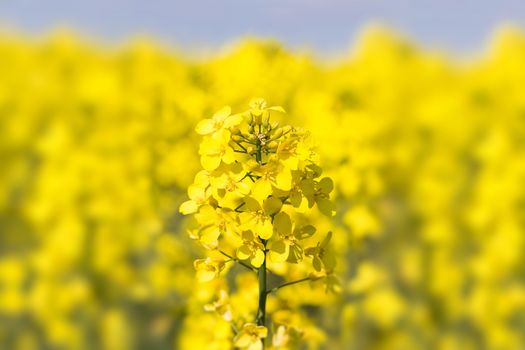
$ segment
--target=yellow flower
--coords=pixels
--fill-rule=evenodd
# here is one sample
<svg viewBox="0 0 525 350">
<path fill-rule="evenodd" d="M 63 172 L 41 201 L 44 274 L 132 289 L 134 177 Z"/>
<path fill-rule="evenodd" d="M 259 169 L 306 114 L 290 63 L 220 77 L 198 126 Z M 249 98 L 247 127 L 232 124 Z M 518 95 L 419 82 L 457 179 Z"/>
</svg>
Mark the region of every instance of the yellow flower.
<svg viewBox="0 0 525 350">
<path fill-rule="evenodd" d="M 287 347 L 288 348 L 295 343 L 299 339 L 303 336 L 303 332 L 296 328 L 292 326 L 280 324 L 277 328 L 273 335 L 272 340 L 272 345 L 277 348 L 283 348 Z"/>
<path fill-rule="evenodd" d="M 242 231 L 241 236 L 243 243 L 237 250 L 236 254 L 239 259 L 242 260 L 250 259 L 251 264 L 255 267 L 260 267 L 264 261 L 265 257 L 264 250 L 264 246 L 257 237 L 252 231 Z"/>
<path fill-rule="evenodd" d="M 223 208 L 235 209 L 238 205 L 242 203 L 242 198 L 249 194 L 251 189 L 249 184 L 245 180 L 246 176 L 240 163 L 233 163 L 233 164 L 221 166 L 210 180 L 213 197 L 217 200 L 219 205 Z"/>
<path fill-rule="evenodd" d="M 308 178 L 302 180 L 299 185 L 304 195 L 308 200 L 309 204 L 309 208 L 316 204 L 320 211 L 326 216 L 331 217 L 335 215 L 335 204 L 330 200 L 329 195 L 333 188 L 333 181 L 329 177 L 325 177 L 319 181 Z"/>
<path fill-rule="evenodd" d="M 204 305 L 205 311 L 212 312 L 217 312 L 224 320 L 228 321 L 232 321 L 232 310 L 229 301 L 228 293 L 224 290 L 222 288 L 219 292 L 219 299 L 209 304 Z"/>
<path fill-rule="evenodd" d="M 195 128 L 196 132 L 202 135 L 208 135 L 223 129 L 227 129 L 237 125 L 241 123 L 243 119 L 241 115 L 231 115 L 231 108 L 228 106 L 223 108 L 217 112 L 209 119 L 205 119 L 199 122 Z"/>
<path fill-rule="evenodd" d="M 312 257 L 312 265 L 316 271 L 322 271 L 323 269 L 326 271 L 332 271 L 335 266 L 335 257 L 332 252 L 328 252 L 328 245 L 330 240 L 332 236 L 332 232 L 328 232 L 327 236 L 320 242 L 314 247 L 310 247 L 305 249 L 305 255 Z"/>
<path fill-rule="evenodd" d="M 205 205 L 200 208 L 199 212 L 195 214 L 195 218 L 199 225 L 199 229 L 197 230 L 197 234 L 192 235 L 192 238 L 198 239 L 203 246 L 209 249 L 215 249 L 218 245 L 218 241 L 221 234 L 235 233 L 235 219 L 231 211 L 227 211 L 217 208 L 217 209 L 209 205 Z"/>
<path fill-rule="evenodd" d="M 197 185 L 190 185 L 188 188 L 188 195 L 190 200 L 183 202 L 178 210 L 184 215 L 191 214 L 197 212 L 201 206 L 207 203 L 210 195 L 209 190 L 206 189 Z"/>
<path fill-rule="evenodd" d="M 270 213 L 273 213 L 275 210 L 274 206 L 268 205 L 264 206 L 266 211 L 263 208 L 256 200 L 250 197 L 245 197 L 244 200 L 243 212 L 239 213 L 240 230 L 250 230 L 263 239 L 269 239 L 273 233 L 273 227 L 271 221 Z M 274 198 L 270 201 L 273 202 Z"/>
<path fill-rule="evenodd" d="M 253 169 L 253 174 L 260 177 L 254 184 L 252 188 L 251 194 L 253 198 L 257 199 L 260 203 L 270 195 L 272 194 L 272 186 L 284 191 L 289 191 L 292 187 L 292 175 L 291 170 L 275 159 L 270 159 L 266 164 L 260 165 Z"/>
<path fill-rule="evenodd" d="M 259 326 L 253 323 L 246 323 L 241 331 L 235 336 L 234 341 L 234 346 L 242 349 L 253 350 L 262 350 L 263 346 L 262 339 L 267 337 L 268 332 L 267 328 L 263 326 Z"/>
<path fill-rule="evenodd" d="M 300 228 L 295 228 L 288 214 L 281 212 L 274 217 L 273 224 L 274 230 L 279 234 L 273 236 L 277 238 L 272 241 L 269 247 L 269 255 L 271 260 L 275 262 L 283 262 L 288 260 L 289 262 L 296 263 L 302 260 L 303 256 L 303 250 L 300 244 L 300 240 L 312 236 L 316 230 L 312 225 L 307 225 Z"/>
<path fill-rule="evenodd" d="M 230 132 L 223 129 L 204 139 L 200 147 L 199 152 L 201 156 L 201 163 L 204 169 L 211 171 L 217 169 L 222 162 L 229 164 L 233 163 L 235 160 L 235 153 L 233 148 L 229 146 L 230 136 Z"/>
<path fill-rule="evenodd" d="M 205 259 L 198 259 L 194 261 L 194 267 L 197 272 L 197 280 L 200 282 L 207 282 L 213 279 L 218 277 L 225 266 L 224 260 L 213 259 L 209 257 Z"/>
</svg>

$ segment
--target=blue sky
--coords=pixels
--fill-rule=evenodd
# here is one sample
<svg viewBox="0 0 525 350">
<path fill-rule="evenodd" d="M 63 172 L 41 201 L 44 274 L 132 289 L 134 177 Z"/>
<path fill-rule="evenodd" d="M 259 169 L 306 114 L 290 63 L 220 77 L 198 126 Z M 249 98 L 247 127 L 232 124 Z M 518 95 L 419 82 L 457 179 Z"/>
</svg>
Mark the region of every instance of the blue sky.
<svg viewBox="0 0 525 350">
<path fill-rule="evenodd" d="M 307 47 L 317 51 L 336 52 L 347 50 L 361 27 L 370 22 L 383 23 L 406 34 L 427 46 L 462 52 L 467 52 L 481 48 L 492 30 L 499 23 L 510 22 L 525 28 L 525 0 L 445 0 L 437 1 L 415 0 L 195 0 L 182 1 L 174 0 L 95 0 L 85 1 L 63 0 L 0 0 L 0 24 L 33 34 L 45 33 L 58 26 L 67 26 L 87 35 L 109 42 L 120 41 L 135 34 L 147 34 L 181 48 L 217 47 L 246 35 L 252 35 L 277 38 L 291 47 L 302 48 Z"/>
</svg>

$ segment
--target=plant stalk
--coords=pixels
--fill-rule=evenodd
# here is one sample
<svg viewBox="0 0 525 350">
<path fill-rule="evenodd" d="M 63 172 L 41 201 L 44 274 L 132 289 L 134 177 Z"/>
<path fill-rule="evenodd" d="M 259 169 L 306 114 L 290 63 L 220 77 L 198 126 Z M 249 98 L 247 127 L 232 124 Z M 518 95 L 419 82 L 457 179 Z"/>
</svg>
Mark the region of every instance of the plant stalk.
<svg viewBox="0 0 525 350">
<path fill-rule="evenodd" d="M 258 282 L 259 292 L 258 309 L 256 319 L 256 324 L 260 326 L 266 326 L 266 311 L 267 289 L 267 281 L 266 258 L 266 240 L 262 239 L 261 240 L 264 246 L 264 257 L 263 264 L 259 267 L 258 272 Z M 262 162 L 262 146 L 260 141 L 258 138 L 256 148 L 256 160 L 260 165 Z"/>
<path fill-rule="evenodd" d="M 267 285 L 267 281 L 266 258 L 266 251 L 263 263 L 260 267 L 258 271 L 258 280 L 259 292 L 258 309 L 256 319 L 257 325 L 266 326 L 266 311 L 267 289 L 266 291 Z M 266 241 L 262 240 L 263 243 L 266 247 Z"/>
</svg>

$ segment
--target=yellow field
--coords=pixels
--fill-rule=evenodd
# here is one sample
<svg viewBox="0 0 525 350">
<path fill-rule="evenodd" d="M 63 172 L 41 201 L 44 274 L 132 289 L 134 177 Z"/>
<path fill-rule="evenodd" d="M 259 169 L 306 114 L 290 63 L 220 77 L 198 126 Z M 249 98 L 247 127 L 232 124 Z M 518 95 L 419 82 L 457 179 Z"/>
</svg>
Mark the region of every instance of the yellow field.
<svg viewBox="0 0 525 350">
<path fill-rule="evenodd" d="M 187 190 L 199 168 L 199 136 L 194 130 L 197 123 L 226 105 L 243 112 L 252 97 L 264 97 L 270 105 L 282 105 L 287 112 L 280 121 L 310 130 L 325 174 L 333 178 L 337 214 L 332 221 L 314 210 L 310 218 L 321 233 L 333 231 L 332 246 L 338 261 L 335 270 L 341 284 L 340 293 L 326 293 L 321 286 L 297 285 L 281 290 L 287 305 L 270 299 L 268 308 L 294 326 L 304 347 L 333 349 L 520 349 L 525 347 L 525 105 L 525 34 L 508 28 L 496 32 L 485 53 L 461 63 L 442 54 L 429 52 L 384 30 L 370 29 L 363 34 L 352 54 L 332 63 L 320 62 L 307 55 L 292 53 L 275 42 L 244 40 L 230 50 L 204 60 L 193 60 L 141 40 L 115 50 L 98 47 L 67 35 L 57 35 L 38 42 L 6 35 L 0 39 L 0 349 L 229 349 L 233 332 L 227 322 L 203 308 L 221 287 L 237 290 L 233 305 L 242 305 L 247 316 L 257 308 L 257 279 L 237 268 L 227 280 L 197 283 L 193 261 L 206 255 L 186 233 L 190 221 L 179 214 L 179 205 L 187 200 Z"/>
</svg>

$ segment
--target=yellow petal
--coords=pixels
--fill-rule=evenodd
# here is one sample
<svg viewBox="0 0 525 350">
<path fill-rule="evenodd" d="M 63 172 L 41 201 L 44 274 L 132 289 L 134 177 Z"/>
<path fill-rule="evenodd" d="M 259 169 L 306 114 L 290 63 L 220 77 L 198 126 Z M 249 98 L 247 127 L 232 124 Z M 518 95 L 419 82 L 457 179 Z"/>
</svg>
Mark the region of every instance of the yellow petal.
<svg viewBox="0 0 525 350">
<path fill-rule="evenodd" d="M 234 345 L 235 347 L 244 348 L 250 345 L 252 341 L 252 336 L 246 333 L 241 333 L 235 338 L 234 343 Z"/>
<path fill-rule="evenodd" d="M 310 225 L 305 225 L 299 229 L 295 231 L 294 230 L 294 235 L 299 239 L 304 239 L 310 237 L 316 232 L 316 228 L 314 226 Z"/>
<path fill-rule="evenodd" d="M 330 241 L 332 236 L 332 232 L 330 231 L 329 231 L 326 236 L 320 244 L 321 249 L 322 248 L 326 248 Z"/>
<path fill-rule="evenodd" d="M 290 194 L 290 195 L 289 199 L 293 207 L 297 208 L 300 207 L 303 198 L 302 197 L 300 193 L 296 191 L 292 191 Z"/>
<path fill-rule="evenodd" d="M 244 230 L 250 230 L 254 228 L 253 226 L 256 224 L 256 218 L 252 212 L 240 212 L 238 216 L 240 224 L 240 228 Z"/>
<path fill-rule="evenodd" d="M 235 126 L 239 124 L 243 121 L 243 119 L 242 115 L 236 114 L 237 115 L 232 115 L 225 119 L 224 123 L 224 127 L 227 128 L 231 128 L 229 127 Z"/>
<path fill-rule="evenodd" d="M 258 179 L 254 184 L 252 188 L 252 197 L 253 197 L 261 203 L 272 193 L 272 187 L 270 182 L 264 179 Z"/>
<path fill-rule="evenodd" d="M 279 106 L 274 106 L 267 108 L 267 110 L 274 111 L 285 114 L 286 112 L 283 107 Z"/>
<path fill-rule="evenodd" d="M 197 280 L 202 283 L 207 282 L 213 280 L 216 276 L 215 272 L 207 270 L 198 270 L 196 274 Z"/>
<path fill-rule="evenodd" d="M 215 130 L 215 124 L 213 120 L 211 119 L 205 119 L 201 121 L 196 125 L 195 130 L 198 134 L 203 135 L 207 135 L 213 133 Z"/>
<path fill-rule="evenodd" d="M 211 248 L 216 247 L 218 243 L 218 239 L 220 235 L 220 231 L 217 226 L 212 226 L 202 230 L 199 241 L 204 245 Z"/>
<path fill-rule="evenodd" d="M 261 238 L 266 240 L 270 238 L 273 234 L 273 227 L 270 221 L 269 220 L 265 220 L 262 224 L 258 225 L 257 232 L 258 236 Z"/>
<path fill-rule="evenodd" d="M 184 215 L 192 214 L 193 213 L 197 212 L 198 208 L 198 206 L 196 202 L 192 200 L 185 201 L 187 202 L 182 203 L 179 209 L 180 213 L 181 213 Z"/>
<path fill-rule="evenodd" d="M 228 144 L 229 140 L 230 142 L 231 135 L 230 131 L 223 129 L 222 129 L 212 136 L 214 140 L 218 141 L 219 143 L 223 145 Z"/>
<path fill-rule="evenodd" d="M 244 198 L 245 206 L 243 207 L 247 210 L 252 211 L 256 211 L 261 210 L 262 207 L 261 206 L 257 200 L 251 197 L 248 196 Z"/>
<path fill-rule="evenodd" d="M 212 118 L 220 122 L 225 120 L 231 113 L 231 107 L 229 106 L 225 106 L 214 114 Z"/>
<path fill-rule="evenodd" d="M 257 249 L 252 259 L 251 260 L 251 264 L 255 267 L 260 267 L 264 261 L 265 257 L 265 256 L 263 252 L 264 251 Z"/>
<path fill-rule="evenodd" d="M 205 205 L 200 207 L 198 213 L 195 214 L 195 218 L 198 223 L 202 226 L 205 226 L 216 223 L 216 222 L 219 218 L 215 208 L 209 205 Z"/>
<path fill-rule="evenodd" d="M 252 253 L 249 247 L 245 245 L 242 245 L 242 246 L 238 248 L 236 254 L 238 259 L 243 260 L 245 260 L 251 257 Z"/>
<path fill-rule="evenodd" d="M 243 182 L 238 182 L 236 185 L 238 192 L 244 195 L 248 194 L 249 193 L 251 188 L 250 187 L 247 183 Z"/>
<path fill-rule="evenodd" d="M 335 204 L 329 200 L 325 198 L 317 198 L 316 201 L 318 207 L 321 212 L 325 215 L 329 217 L 331 217 L 335 215 Z"/>
<path fill-rule="evenodd" d="M 301 190 L 305 196 L 310 196 L 314 194 L 315 193 L 314 182 L 313 180 L 309 179 L 305 179 L 300 182 L 299 186 L 301 189 Z"/>
<path fill-rule="evenodd" d="M 285 168 L 277 174 L 275 181 L 275 185 L 280 189 L 285 191 L 289 191 L 291 188 L 292 180 L 292 176 L 291 171 L 287 168 Z"/>
<path fill-rule="evenodd" d="M 203 168 L 209 171 L 210 171 L 214 170 L 218 168 L 221 162 L 221 157 L 215 155 L 211 156 L 206 155 L 202 155 L 201 158 L 201 164 Z"/>
<path fill-rule="evenodd" d="M 326 253 L 326 251 L 322 259 L 324 265 L 327 270 L 332 270 L 335 268 L 336 262 L 335 256 L 330 252 Z"/>
<path fill-rule="evenodd" d="M 273 226 L 276 230 L 278 232 L 283 234 L 287 234 L 291 233 L 292 229 L 292 223 L 291 219 L 288 214 L 284 212 L 280 212 L 274 217 Z"/>
<path fill-rule="evenodd" d="M 210 177 L 208 172 L 205 170 L 200 170 L 195 176 L 194 181 L 194 185 L 196 185 L 198 187 L 205 188 L 209 185 L 210 181 Z"/>
<path fill-rule="evenodd" d="M 222 157 L 222 161 L 227 164 L 231 164 L 231 163 L 235 162 L 236 158 L 234 150 L 228 147 Z"/>
<path fill-rule="evenodd" d="M 333 190 L 334 185 L 332 179 L 328 177 L 325 177 L 319 181 L 319 188 L 323 193 L 328 194 Z"/>
<path fill-rule="evenodd" d="M 190 185 L 188 188 L 188 196 L 193 200 L 202 200 L 205 196 L 205 190 L 201 187 L 194 185 Z"/>
<path fill-rule="evenodd" d="M 266 338 L 268 333 L 268 329 L 264 326 L 256 326 L 256 331 L 257 335 L 261 338 Z"/>
<path fill-rule="evenodd" d="M 279 240 L 272 243 L 269 249 L 271 249 L 269 251 L 270 259 L 275 262 L 284 262 L 288 259 L 289 251 L 289 245 L 287 244 L 282 240 Z"/>
<path fill-rule="evenodd" d="M 314 256 L 312 261 L 314 269 L 319 272 L 322 270 L 322 263 L 319 257 L 318 256 Z"/>
<path fill-rule="evenodd" d="M 291 263 L 297 263 L 303 260 L 303 251 L 301 247 L 297 245 L 294 245 L 290 247 L 290 251 L 288 256 L 288 260 L 287 261 Z"/>
<path fill-rule="evenodd" d="M 242 239 L 246 241 L 250 241 L 254 240 L 256 236 L 254 235 L 252 231 L 246 230 L 248 231 L 243 231 L 241 234 Z"/>
<path fill-rule="evenodd" d="M 236 208 L 242 203 L 242 196 L 240 193 L 234 192 L 226 192 L 224 196 L 218 201 L 220 206 L 223 208 L 235 209 Z"/>
<path fill-rule="evenodd" d="M 247 350 L 261 350 L 263 349 L 263 345 L 261 340 L 255 340 L 257 341 L 252 341 L 248 347 Z"/>
<path fill-rule="evenodd" d="M 282 206 L 282 201 L 278 198 L 273 196 L 264 200 L 263 205 L 264 211 L 265 211 L 267 215 L 272 215 L 279 212 L 281 210 Z"/>
</svg>

